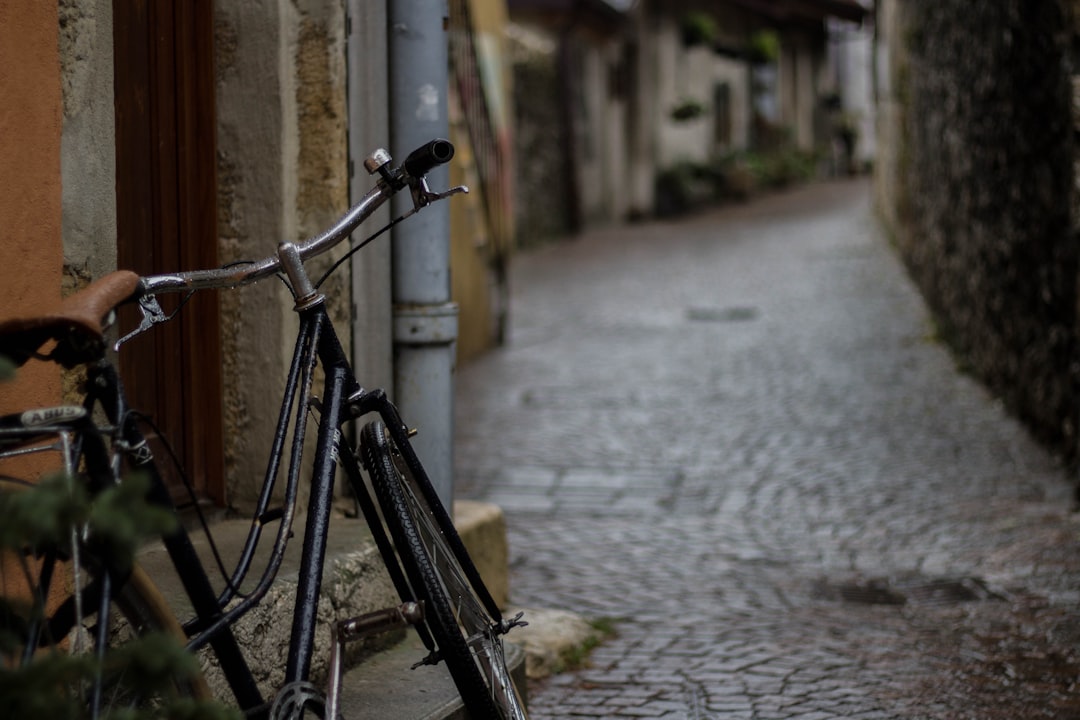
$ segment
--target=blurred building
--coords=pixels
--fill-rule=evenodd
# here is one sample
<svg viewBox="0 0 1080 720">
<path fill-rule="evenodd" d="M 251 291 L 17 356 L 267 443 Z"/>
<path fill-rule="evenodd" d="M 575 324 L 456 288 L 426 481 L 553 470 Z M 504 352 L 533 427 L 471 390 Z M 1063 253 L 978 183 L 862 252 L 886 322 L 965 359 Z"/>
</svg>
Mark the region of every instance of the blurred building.
<svg viewBox="0 0 1080 720">
<path fill-rule="evenodd" d="M 658 175 L 677 165 L 688 163 L 707 166 L 726 156 L 783 145 L 831 159 L 841 123 L 855 123 L 864 142 L 857 151 L 864 160 L 873 154 L 869 139 L 869 34 L 864 26 L 869 10 L 856 0 L 622 0 L 508 0 L 515 67 L 516 131 L 518 139 L 518 226 L 524 231 L 542 235 L 575 231 L 589 224 L 650 215 L 656 210 Z"/>
</svg>

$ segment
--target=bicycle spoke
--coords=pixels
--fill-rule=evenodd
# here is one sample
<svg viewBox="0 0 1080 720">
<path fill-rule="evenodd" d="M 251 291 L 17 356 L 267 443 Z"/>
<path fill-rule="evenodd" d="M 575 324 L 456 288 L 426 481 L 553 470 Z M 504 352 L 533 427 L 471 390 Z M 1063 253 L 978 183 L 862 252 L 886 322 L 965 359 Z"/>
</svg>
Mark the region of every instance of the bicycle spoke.
<svg viewBox="0 0 1080 720">
<path fill-rule="evenodd" d="M 439 525 L 418 484 L 379 422 L 364 427 L 361 444 L 365 451 L 365 460 L 400 558 L 415 592 L 428 603 L 427 622 L 472 717 L 499 720 L 524 720 L 527 716 L 507 670 L 500 636 L 502 624 L 490 617 L 446 536 L 454 530 Z"/>
</svg>

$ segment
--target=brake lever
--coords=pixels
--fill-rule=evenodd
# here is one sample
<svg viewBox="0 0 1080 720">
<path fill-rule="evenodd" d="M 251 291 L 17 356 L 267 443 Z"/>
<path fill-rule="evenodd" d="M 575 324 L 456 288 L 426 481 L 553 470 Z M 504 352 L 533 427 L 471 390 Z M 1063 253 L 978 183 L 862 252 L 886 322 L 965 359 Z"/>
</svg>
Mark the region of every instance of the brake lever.
<svg viewBox="0 0 1080 720">
<path fill-rule="evenodd" d="M 435 192 L 431 191 L 428 185 L 426 176 L 413 183 L 409 183 L 414 206 L 412 214 L 433 203 L 450 197 L 457 194 L 466 194 L 470 191 L 467 186 L 461 185 L 453 187 L 443 192 Z"/>
<path fill-rule="evenodd" d="M 147 294 L 139 298 L 138 305 L 142 315 L 142 319 L 138 327 L 116 341 L 113 348 L 117 352 L 121 345 L 148 330 L 155 324 L 167 321 L 169 318 L 162 309 L 155 296 Z"/>
</svg>

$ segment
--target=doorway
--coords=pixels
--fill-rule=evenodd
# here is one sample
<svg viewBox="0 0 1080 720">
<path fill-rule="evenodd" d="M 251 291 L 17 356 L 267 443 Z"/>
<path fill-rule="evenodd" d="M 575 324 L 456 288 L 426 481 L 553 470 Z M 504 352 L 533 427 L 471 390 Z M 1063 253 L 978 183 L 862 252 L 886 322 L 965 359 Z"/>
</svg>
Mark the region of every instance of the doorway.
<svg viewBox="0 0 1080 720">
<path fill-rule="evenodd" d="M 215 109 L 213 59 L 213 9 L 211 0 L 113 0 L 116 140 L 117 266 L 143 274 L 217 267 Z M 178 469 L 173 468 L 163 441 L 167 440 L 202 503 L 225 504 L 222 430 L 220 325 L 217 293 L 202 291 L 191 298 L 173 321 L 159 325 L 124 346 L 120 355 L 121 372 L 132 406 L 150 417 L 156 429 L 147 429 L 158 458 L 178 504 L 188 501 Z M 137 310 L 121 316 L 122 332 L 138 323 Z M 164 296 L 160 299 L 167 313 L 177 308 L 183 297 Z"/>
</svg>

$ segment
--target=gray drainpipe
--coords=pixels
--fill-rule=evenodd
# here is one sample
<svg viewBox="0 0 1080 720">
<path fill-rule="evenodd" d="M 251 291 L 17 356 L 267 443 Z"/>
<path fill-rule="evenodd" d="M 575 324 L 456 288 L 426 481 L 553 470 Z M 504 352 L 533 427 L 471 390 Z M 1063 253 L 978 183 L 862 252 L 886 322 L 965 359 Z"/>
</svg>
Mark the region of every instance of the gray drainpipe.
<svg viewBox="0 0 1080 720">
<path fill-rule="evenodd" d="M 394 399 L 406 423 L 419 429 L 414 445 L 442 501 L 450 508 L 453 495 L 453 374 L 459 310 L 450 300 L 449 204 L 443 200 L 394 227 L 392 238 L 393 289 Z M 448 51 L 446 29 L 448 10 L 447 0 L 390 0 L 388 7 L 389 35 L 389 78 L 391 153 L 399 161 L 414 149 L 433 138 L 447 138 Z M 445 166 L 432 171 L 428 181 L 433 190 L 445 190 L 449 184 L 449 171 Z M 408 193 L 399 193 L 394 200 L 395 217 L 412 207 Z"/>
</svg>

